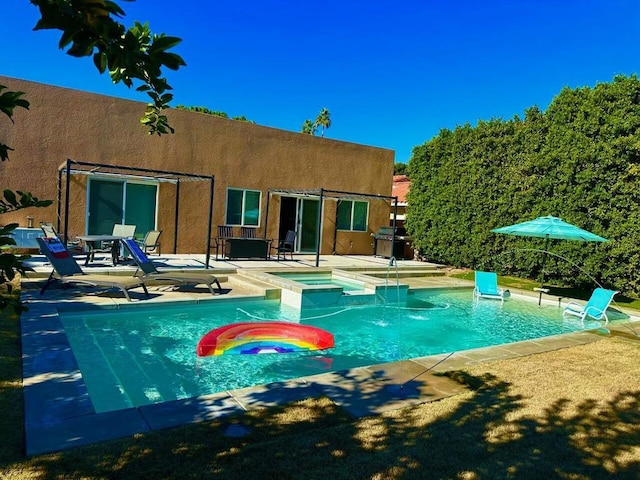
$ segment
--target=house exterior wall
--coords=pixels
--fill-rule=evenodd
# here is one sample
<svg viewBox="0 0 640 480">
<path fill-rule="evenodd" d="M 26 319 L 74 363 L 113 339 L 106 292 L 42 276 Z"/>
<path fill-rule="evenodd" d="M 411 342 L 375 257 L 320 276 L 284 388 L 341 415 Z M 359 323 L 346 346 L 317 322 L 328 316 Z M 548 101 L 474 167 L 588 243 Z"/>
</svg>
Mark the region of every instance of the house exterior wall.
<svg viewBox="0 0 640 480">
<path fill-rule="evenodd" d="M 390 150 L 328 139 L 192 112 L 171 109 L 167 114 L 176 134 L 151 137 L 139 121 L 146 105 L 142 103 L 0 76 L 0 83 L 13 91 L 23 91 L 30 104 L 29 110 L 15 109 L 13 124 L 3 116 L 0 141 L 14 148 L 8 161 L 0 162 L 1 187 L 30 192 L 40 199 L 56 199 L 58 167 L 68 159 L 85 162 L 182 172 L 215 177 L 213 226 L 225 224 L 226 187 L 258 190 L 262 192 L 260 227 L 257 234 L 262 235 L 268 189 L 290 189 L 307 190 L 319 188 L 390 196 L 395 152 Z M 177 253 L 203 253 L 206 247 L 207 212 L 209 197 L 209 182 L 181 182 Z M 389 206 L 384 201 L 374 200 L 369 203 L 369 232 L 336 232 L 336 253 L 372 254 L 371 232 L 388 223 Z M 163 231 L 161 240 L 164 252 L 172 252 L 175 237 L 174 218 L 176 188 L 169 184 L 160 184 L 157 227 Z M 73 175 L 70 189 L 69 235 L 85 234 L 87 179 L 86 175 Z M 57 224 L 55 203 L 51 207 L 24 210 L 0 216 L 0 224 L 16 222 L 25 227 L 27 215 L 33 216 L 36 227 L 41 220 Z M 335 202 L 326 202 L 321 254 L 334 253 Z M 267 238 L 277 238 L 278 226 L 277 202 L 270 205 Z"/>
</svg>

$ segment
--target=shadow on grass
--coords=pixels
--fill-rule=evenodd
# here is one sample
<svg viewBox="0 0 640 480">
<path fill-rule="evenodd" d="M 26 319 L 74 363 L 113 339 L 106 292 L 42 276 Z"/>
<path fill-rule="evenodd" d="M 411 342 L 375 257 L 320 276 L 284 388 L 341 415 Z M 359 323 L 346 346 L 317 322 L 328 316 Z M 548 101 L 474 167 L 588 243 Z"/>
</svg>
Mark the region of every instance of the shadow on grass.
<svg viewBox="0 0 640 480">
<path fill-rule="evenodd" d="M 28 472 L 35 478 L 229 478 L 292 479 L 331 478 L 336 479 L 387 478 L 489 478 L 494 479 L 525 478 L 637 479 L 640 475 L 640 465 L 637 452 L 640 447 L 640 391 L 621 393 L 604 405 L 585 399 L 576 410 L 564 398 L 550 404 L 542 416 L 531 417 L 520 413 L 527 403 L 508 383 L 492 375 L 473 376 L 457 371 L 453 376 L 473 388 L 473 393 L 435 415 L 438 404 L 407 408 L 399 414 L 367 417 L 355 420 L 325 398 L 307 400 L 272 409 L 249 412 L 244 415 L 141 435 L 126 439 L 25 459 L 4 457 L 0 470 L 9 478 L 20 478 Z M 382 395 L 379 390 L 370 395 Z M 237 437 L 229 432 L 241 432 Z"/>
</svg>

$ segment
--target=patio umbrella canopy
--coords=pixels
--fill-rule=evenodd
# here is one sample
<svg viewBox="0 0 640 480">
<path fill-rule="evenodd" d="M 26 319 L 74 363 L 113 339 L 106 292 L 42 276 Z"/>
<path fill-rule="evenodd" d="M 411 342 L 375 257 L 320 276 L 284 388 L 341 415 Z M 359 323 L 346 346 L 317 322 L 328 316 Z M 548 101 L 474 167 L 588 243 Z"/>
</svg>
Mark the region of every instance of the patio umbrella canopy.
<svg viewBox="0 0 640 480">
<path fill-rule="evenodd" d="M 492 232 L 518 236 L 533 237 L 538 237 L 550 239 L 556 239 L 582 241 L 607 242 L 608 240 L 604 238 L 585 230 L 566 222 L 559 218 L 551 216 L 543 216 L 533 220 L 504 227 L 493 229 Z"/>
<path fill-rule="evenodd" d="M 545 243 L 543 260 L 542 264 L 541 281 L 539 304 L 541 303 L 544 279 L 544 268 L 546 261 L 548 244 L 550 239 L 568 240 L 588 242 L 607 242 L 608 240 L 602 237 L 552 216 L 544 216 L 532 220 L 491 230 L 491 232 L 517 236 L 545 238 Z"/>
</svg>

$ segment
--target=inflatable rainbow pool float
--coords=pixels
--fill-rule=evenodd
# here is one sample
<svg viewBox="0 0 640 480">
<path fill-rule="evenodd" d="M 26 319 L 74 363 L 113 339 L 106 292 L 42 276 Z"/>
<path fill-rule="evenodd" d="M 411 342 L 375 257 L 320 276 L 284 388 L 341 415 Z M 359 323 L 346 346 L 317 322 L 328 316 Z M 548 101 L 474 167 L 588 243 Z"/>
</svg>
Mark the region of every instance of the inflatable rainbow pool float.
<svg viewBox="0 0 640 480">
<path fill-rule="evenodd" d="M 196 352 L 198 356 L 242 354 L 285 353 L 328 349 L 334 346 L 334 337 L 331 333 L 316 327 L 288 322 L 246 322 L 231 324 L 212 330 L 203 336 L 198 343 Z"/>
</svg>

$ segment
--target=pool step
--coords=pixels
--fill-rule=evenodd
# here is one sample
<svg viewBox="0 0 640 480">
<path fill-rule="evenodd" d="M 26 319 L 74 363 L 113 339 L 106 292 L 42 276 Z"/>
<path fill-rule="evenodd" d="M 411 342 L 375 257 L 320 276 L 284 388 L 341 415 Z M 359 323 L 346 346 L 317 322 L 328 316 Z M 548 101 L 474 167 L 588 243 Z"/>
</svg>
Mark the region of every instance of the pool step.
<svg viewBox="0 0 640 480">
<path fill-rule="evenodd" d="M 446 275 L 446 272 L 442 270 L 428 269 L 411 270 L 405 269 L 407 270 L 398 270 L 397 275 L 398 278 L 416 277 L 441 277 Z M 396 273 L 393 269 L 389 272 L 385 271 L 367 271 L 357 272 L 360 274 L 378 278 L 387 278 L 387 276 L 391 279 L 396 278 Z"/>
</svg>

